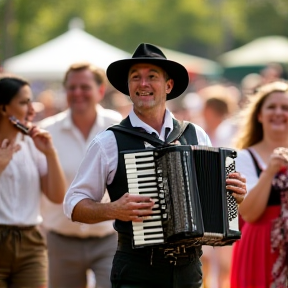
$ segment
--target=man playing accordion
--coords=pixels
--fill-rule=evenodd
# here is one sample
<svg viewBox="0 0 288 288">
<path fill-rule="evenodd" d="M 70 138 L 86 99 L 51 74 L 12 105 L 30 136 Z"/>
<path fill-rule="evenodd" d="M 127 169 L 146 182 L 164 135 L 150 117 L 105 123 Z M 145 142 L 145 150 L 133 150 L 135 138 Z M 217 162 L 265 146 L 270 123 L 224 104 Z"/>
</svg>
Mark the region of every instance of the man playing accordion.
<svg viewBox="0 0 288 288">
<path fill-rule="evenodd" d="M 129 96 L 134 104 L 129 116 L 118 125 L 107 130 L 97 135 L 90 145 L 77 174 L 66 195 L 64 202 L 64 213 L 74 221 L 85 223 L 96 223 L 108 220 L 115 219 L 115 228 L 118 233 L 118 246 L 114 259 L 111 274 L 112 287 L 126 288 L 177 287 L 183 287 L 199 288 L 202 283 L 202 276 L 200 258 L 202 253 L 200 245 L 177 251 L 177 257 L 171 256 L 164 243 L 160 245 L 150 245 L 138 247 L 133 247 L 133 232 L 138 225 L 155 218 L 155 208 L 160 206 L 150 194 L 129 193 L 127 174 L 123 150 L 145 150 L 149 151 L 162 143 L 164 147 L 170 143 L 211 146 L 210 140 L 204 130 L 198 126 L 190 123 L 184 127 L 173 116 L 166 108 L 166 101 L 177 97 L 183 93 L 188 86 L 189 80 L 187 71 L 181 64 L 167 59 L 160 49 L 150 44 L 139 44 L 131 59 L 125 59 L 114 62 L 107 68 L 107 76 L 112 85 L 121 92 Z M 243 199 L 246 192 L 245 180 L 238 172 L 229 173 L 226 183 L 226 188 L 230 190 L 239 205 Z M 100 203 L 107 187 L 111 203 Z"/>
</svg>

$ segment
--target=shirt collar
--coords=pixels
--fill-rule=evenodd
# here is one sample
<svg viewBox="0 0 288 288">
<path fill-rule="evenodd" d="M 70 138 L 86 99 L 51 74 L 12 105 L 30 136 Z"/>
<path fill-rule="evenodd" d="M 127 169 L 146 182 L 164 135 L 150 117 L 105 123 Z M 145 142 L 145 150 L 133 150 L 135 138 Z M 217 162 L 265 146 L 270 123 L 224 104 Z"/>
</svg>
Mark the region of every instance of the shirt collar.
<svg viewBox="0 0 288 288">
<path fill-rule="evenodd" d="M 68 129 L 68 130 L 73 128 L 74 125 L 73 124 L 72 118 L 71 111 L 72 110 L 68 109 L 62 113 L 65 114 L 63 113 L 67 114 L 64 116 L 67 116 L 63 119 L 62 126 L 63 129 Z"/>
<path fill-rule="evenodd" d="M 75 126 L 72 120 L 71 109 L 68 109 L 62 113 L 66 114 L 62 116 L 64 116 L 64 118 L 62 124 L 62 128 L 65 129 L 69 130 L 74 128 Z M 96 126 L 96 122 L 98 126 L 103 126 L 103 117 L 102 117 L 104 110 L 103 112 L 104 108 L 100 105 L 98 103 L 95 107 L 95 108 L 97 112 L 97 117 L 96 117 L 94 125 L 92 129 Z"/>
<path fill-rule="evenodd" d="M 159 134 L 156 130 L 144 122 L 140 119 L 138 117 L 135 113 L 133 109 L 132 109 L 129 114 L 130 121 L 132 126 L 135 127 L 140 127 L 146 130 L 147 133 L 152 134 L 153 132 L 163 141 L 165 141 L 165 136 L 168 136 L 172 131 L 173 129 L 173 122 L 172 113 L 167 109 L 166 109 L 164 118 L 164 122 L 161 129 L 160 136 Z M 166 135 L 165 135 L 166 133 L 165 132 L 166 128 L 169 129 L 169 133 Z"/>
</svg>

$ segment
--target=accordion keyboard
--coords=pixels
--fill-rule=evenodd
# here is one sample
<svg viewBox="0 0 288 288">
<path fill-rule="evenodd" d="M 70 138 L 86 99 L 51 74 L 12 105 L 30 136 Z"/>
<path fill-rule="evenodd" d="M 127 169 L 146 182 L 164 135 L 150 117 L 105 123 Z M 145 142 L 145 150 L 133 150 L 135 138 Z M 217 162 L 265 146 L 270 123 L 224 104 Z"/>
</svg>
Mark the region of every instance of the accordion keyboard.
<svg viewBox="0 0 288 288">
<path fill-rule="evenodd" d="M 147 220 L 143 220 L 143 222 L 132 222 L 134 246 L 139 248 L 143 245 L 152 245 L 164 243 L 164 238 L 162 220 L 165 216 L 165 199 L 161 199 L 159 196 L 157 185 L 162 180 L 157 177 L 153 155 L 152 151 L 124 154 L 128 185 L 128 191 L 130 194 L 146 196 L 150 197 L 156 203 L 152 209 L 153 213 Z"/>
</svg>

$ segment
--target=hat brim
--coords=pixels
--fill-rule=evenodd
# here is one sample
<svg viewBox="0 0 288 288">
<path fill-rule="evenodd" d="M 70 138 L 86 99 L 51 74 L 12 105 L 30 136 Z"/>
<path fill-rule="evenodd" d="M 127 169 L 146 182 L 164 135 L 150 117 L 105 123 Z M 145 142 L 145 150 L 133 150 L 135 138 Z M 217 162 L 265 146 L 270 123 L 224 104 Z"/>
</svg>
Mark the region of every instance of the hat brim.
<svg viewBox="0 0 288 288">
<path fill-rule="evenodd" d="M 121 60 L 111 63 L 108 67 L 106 73 L 108 79 L 113 86 L 118 90 L 124 94 L 129 96 L 128 81 L 128 74 L 130 69 L 132 65 L 139 63 L 150 63 L 154 65 L 158 66 L 165 70 L 169 77 L 174 80 L 174 84 L 173 88 L 169 94 L 167 94 L 167 100 L 170 100 L 179 96 L 185 91 L 189 83 L 189 78 L 188 73 L 185 67 L 178 63 L 171 60 L 163 59 L 157 59 L 153 58 L 143 57 L 144 58 L 126 59 Z"/>
</svg>

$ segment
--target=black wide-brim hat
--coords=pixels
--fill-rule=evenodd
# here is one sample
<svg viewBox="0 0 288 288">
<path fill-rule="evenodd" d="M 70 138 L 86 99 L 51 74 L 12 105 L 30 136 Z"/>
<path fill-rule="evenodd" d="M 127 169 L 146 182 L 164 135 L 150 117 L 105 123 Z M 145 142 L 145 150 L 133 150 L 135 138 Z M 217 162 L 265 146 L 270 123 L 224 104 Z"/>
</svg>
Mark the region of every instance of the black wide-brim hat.
<svg viewBox="0 0 288 288">
<path fill-rule="evenodd" d="M 141 43 L 137 48 L 132 56 L 132 58 L 116 61 L 110 64 L 107 69 L 106 73 L 108 79 L 113 86 L 118 90 L 124 94 L 129 96 L 128 83 L 128 74 L 130 69 L 134 64 L 141 63 L 150 63 L 157 66 L 161 67 L 168 74 L 170 78 L 174 80 L 174 84 L 173 88 L 169 94 L 167 94 L 167 100 L 175 98 L 181 95 L 186 89 L 188 85 L 189 81 L 189 77 L 186 68 L 182 65 L 172 60 L 168 60 L 161 50 L 157 47 L 151 44 Z"/>
</svg>

